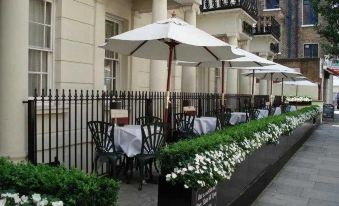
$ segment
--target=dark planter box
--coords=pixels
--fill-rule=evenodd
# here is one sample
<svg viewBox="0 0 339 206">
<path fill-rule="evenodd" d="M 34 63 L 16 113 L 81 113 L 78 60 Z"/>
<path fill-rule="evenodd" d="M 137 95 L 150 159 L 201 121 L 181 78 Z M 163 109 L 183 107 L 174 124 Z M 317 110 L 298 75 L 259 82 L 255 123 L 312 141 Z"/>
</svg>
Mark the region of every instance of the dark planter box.
<svg viewBox="0 0 339 206">
<path fill-rule="evenodd" d="M 289 105 L 300 106 L 308 106 L 312 104 L 312 102 L 310 101 L 306 101 L 308 102 L 289 102 Z"/>
<path fill-rule="evenodd" d="M 212 188 L 195 190 L 190 189 L 186 189 L 180 184 L 173 185 L 167 182 L 166 181 L 164 176 L 159 176 L 158 199 L 158 206 L 215 206 L 236 205 L 243 206 L 250 205 L 265 188 L 284 165 L 310 136 L 319 124 L 319 120 L 314 120 L 303 124 L 295 130 L 293 132 L 290 136 L 281 136 L 278 144 L 268 144 L 250 154 L 237 168 L 230 179 L 219 183 L 216 187 Z"/>
</svg>

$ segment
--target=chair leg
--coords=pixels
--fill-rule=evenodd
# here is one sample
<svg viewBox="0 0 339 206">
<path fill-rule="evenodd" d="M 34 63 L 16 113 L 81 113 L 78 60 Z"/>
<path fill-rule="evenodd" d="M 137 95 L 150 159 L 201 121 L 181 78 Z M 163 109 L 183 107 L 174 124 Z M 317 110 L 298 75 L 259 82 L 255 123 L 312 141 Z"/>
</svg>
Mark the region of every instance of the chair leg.
<svg viewBox="0 0 339 206">
<path fill-rule="evenodd" d="M 156 159 L 154 161 L 154 166 L 157 173 L 159 174 L 159 168 L 158 170 Z"/>
<path fill-rule="evenodd" d="M 140 176 L 139 183 L 139 188 L 137 189 L 142 190 L 143 183 L 144 177 L 144 162 L 139 160 L 139 172 Z"/>
<path fill-rule="evenodd" d="M 96 176 L 98 174 L 97 169 L 97 162 L 99 158 L 99 156 L 96 156 L 94 162 L 94 167 L 92 169 L 92 173 L 95 172 Z"/>
</svg>

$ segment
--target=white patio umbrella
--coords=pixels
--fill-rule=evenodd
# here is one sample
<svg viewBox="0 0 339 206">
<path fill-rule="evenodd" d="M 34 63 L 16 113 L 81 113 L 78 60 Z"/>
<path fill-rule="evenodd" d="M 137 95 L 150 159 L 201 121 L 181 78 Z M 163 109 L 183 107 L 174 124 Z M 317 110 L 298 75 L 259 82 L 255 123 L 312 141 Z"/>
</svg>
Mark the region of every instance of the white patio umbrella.
<svg viewBox="0 0 339 206">
<path fill-rule="evenodd" d="M 301 73 L 297 72 L 294 70 L 279 64 L 275 64 L 277 65 L 269 66 L 267 67 L 269 67 L 276 70 L 271 70 L 259 71 L 255 73 L 249 73 L 251 72 L 243 73 L 243 75 L 248 76 L 254 76 L 259 79 L 263 79 L 270 80 L 271 82 L 270 88 L 271 86 L 270 93 L 270 105 L 272 102 L 272 100 L 271 100 L 273 92 L 273 81 L 279 81 L 283 82 L 285 80 L 290 80 L 294 81 L 299 78 L 301 78 L 303 77 Z M 282 96 L 283 94 L 283 86 L 282 88 Z"/>
<path fill-rule="evenodd" d="M 217 60 L 227 60 L 242 57 L 233 53 L 230 45 L 191 25 L 173 16 L 167 20 L 154 23 L 109 38 L 107 42 L 101 46 L 102 48 L 122 54 L 143 58 L 158 60 L 167 60 L 168 64 L 167 85 L 166 89 L 167 93 L 167 99 L 165 111 L 165 120 L 167 122 L 169 97 L 172 60 L 174 60 L 201 62 Z"/>
<path fill-rule="evenodd" d="M 252 70 L 252 72 L 255 72 L 255 70 L 270 70 L 272 69 L 264 66 L 268 66 L 275 65 L 276 63 L 260 57 L 254 54 L 239 48 L 232 47 L 233 52 L 239 55 L 242 55 L 243 57 L 238 58 L 230 60 L 226 60 L 209 62 L 178 62 L 179 65 L 186 66 L 191 66 L 205 68 L 221 68 L 222 70 L 221 85 L 222 91 L 222 105 L 224 105 L 224 76 L 225 68 L 235 69 L 239 69 Z M 254 93 L 254 76 L 253 74 L 252 81 L 252 99 L 253 101 Z"/>
<path fill-rule="evenodd" d="M 308 80 L 302 79 L 303 78 L 299 79 L 296 79 L 296 81 L 287 81 L 279 83 L 280 84 L 291 85 L 295 85 L 296 87 L 296 96 L 298 96 L 298 92 L 299 86 L 317 86 L 317 84 L 312 82 Z"/>
</svg>

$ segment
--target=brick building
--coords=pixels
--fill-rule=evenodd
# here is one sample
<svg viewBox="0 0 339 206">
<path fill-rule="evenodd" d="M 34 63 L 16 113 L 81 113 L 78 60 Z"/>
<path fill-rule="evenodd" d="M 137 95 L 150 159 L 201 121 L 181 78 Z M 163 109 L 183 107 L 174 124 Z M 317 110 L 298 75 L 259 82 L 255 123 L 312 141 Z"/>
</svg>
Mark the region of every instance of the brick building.
<svg viewBox="0 0 339 206">
<path fill-rule="evenodd" d="M 280 23 L 281 27 L 280 54 L 275 57 L 283 59 L 288 58 L 322 58 L 324 54 L 323 53 L 320 45 L 321 39 L 314 26 L 321 20 L 311 7 L 311 0 L 258 0 L 258 6 L 259 16 L 273 16 Z"/>
</svg>

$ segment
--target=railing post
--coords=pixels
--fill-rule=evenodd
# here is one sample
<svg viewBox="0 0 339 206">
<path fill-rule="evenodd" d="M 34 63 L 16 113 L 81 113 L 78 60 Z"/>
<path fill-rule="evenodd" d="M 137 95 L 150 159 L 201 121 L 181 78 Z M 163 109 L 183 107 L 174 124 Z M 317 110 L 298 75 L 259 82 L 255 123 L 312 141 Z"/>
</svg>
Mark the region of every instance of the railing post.
<svg viewBox="0 0 339 206">
<path fill-rule="evenodd" d="M 37 164 L 36 145 L 37 141 L 35 140 L 37 139 L 36 134 L 36 101 L 34 100 L 28 100 L 28 159 L 31 163 L 36 164 Z"/>
</svg>

